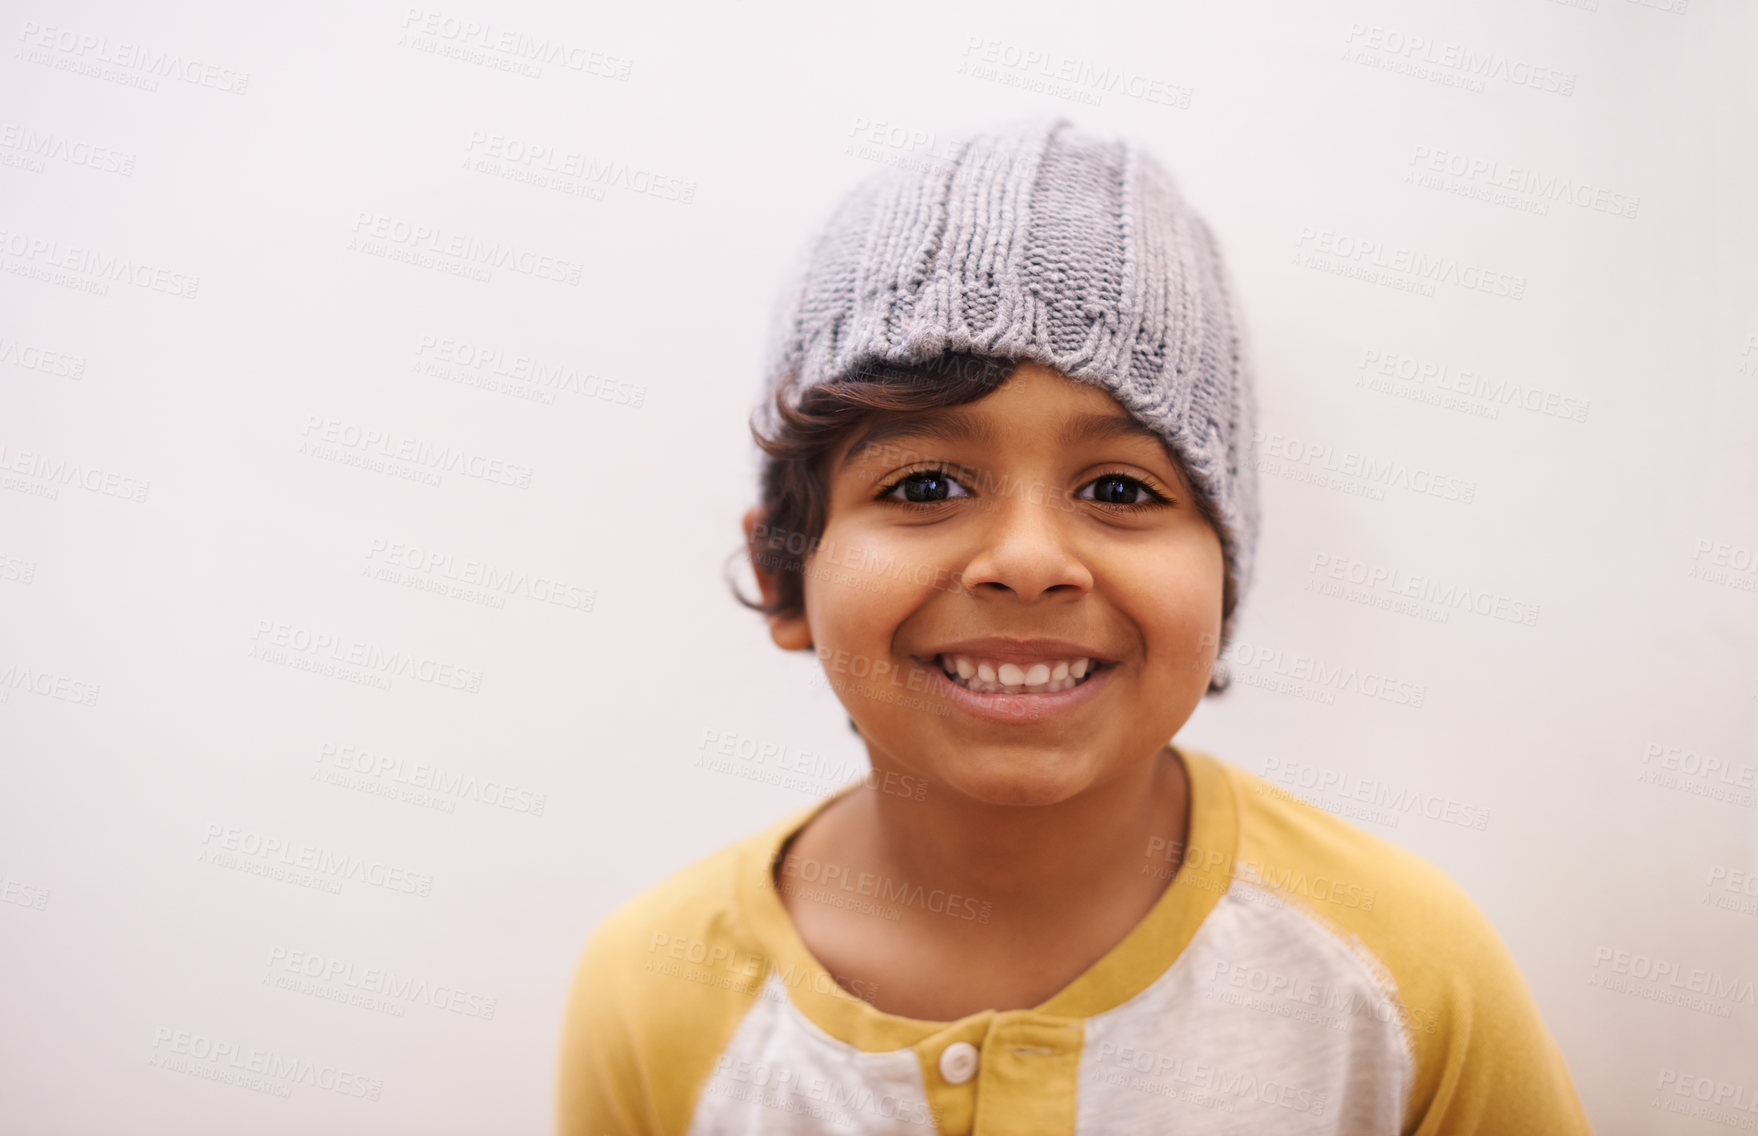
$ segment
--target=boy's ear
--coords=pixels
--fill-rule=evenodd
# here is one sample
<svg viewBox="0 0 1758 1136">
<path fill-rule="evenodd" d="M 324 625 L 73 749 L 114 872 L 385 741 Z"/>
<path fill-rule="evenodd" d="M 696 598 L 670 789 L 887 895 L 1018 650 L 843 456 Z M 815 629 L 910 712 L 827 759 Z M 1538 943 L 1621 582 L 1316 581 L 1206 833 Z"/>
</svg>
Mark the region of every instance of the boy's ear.
<svg viewBox="0 0 1758 1136">
<path fill-rule="evenodd" d="M 780 593 L 776 575 L 764 566 L 764 557 L 758 548 L 754 535 L 755 527 L 764 520 L 762 506 L 753 506 L 744 513 L 742 523 L 750 562 L 758 583 L 764 606 L 773 607 Z M 808 621 L 803 614 L 790 617 L 772 614 L 766 616 L 773 640 L 783 650 L 810 650 L 813 645 Z"/>
</svg>

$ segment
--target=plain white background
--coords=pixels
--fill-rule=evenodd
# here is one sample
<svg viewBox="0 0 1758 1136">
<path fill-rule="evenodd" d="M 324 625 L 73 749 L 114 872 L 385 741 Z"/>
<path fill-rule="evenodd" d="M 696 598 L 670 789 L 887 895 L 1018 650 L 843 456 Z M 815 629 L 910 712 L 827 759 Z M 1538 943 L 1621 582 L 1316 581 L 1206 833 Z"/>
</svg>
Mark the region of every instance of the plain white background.
<svg viewBox="0 0 1758 1136">
<path fill-rule="evenodd" d="M 546 1132 L 562 1001 L 578 947 L 605 912 L 673 871 L 837 787 L 787 788 L 697 765 L 721 737 L 857 769 L 865 757 L 811 656 L 781 653 L 721 580 L 756 490 L 748 432 L 770 303 L 794 250 L 839 195 L 882 164 L 931 160 L 954 130 L 1023 114 L 1065 113 L 1087 129 L 1136 137 L 1163 159 L 1223 242 L 1251 331 L 1266 447 L 1259 574 L 1237 630 L 1234 691 L 1203 706 L 1180 736 L 1436 861 L 1477 900 L 1511 947 L 1565 1055 L 1598 1132 L 1719 1131 L 1718 1124 L 1658 1109 L 1664 1083 L 1758 1091 L 1758 787 L 1757 310 L 1752 6 L 1714 0 L 1515 0 L 1423 5 L 1360 3 L 793 6 L 6 4 L 0 77 L 0 533 L 0 1107 L 14 1132 Z M 1459 607 L 1394 595 L 1417 577 L 1469 599 Z"/>
</svg>

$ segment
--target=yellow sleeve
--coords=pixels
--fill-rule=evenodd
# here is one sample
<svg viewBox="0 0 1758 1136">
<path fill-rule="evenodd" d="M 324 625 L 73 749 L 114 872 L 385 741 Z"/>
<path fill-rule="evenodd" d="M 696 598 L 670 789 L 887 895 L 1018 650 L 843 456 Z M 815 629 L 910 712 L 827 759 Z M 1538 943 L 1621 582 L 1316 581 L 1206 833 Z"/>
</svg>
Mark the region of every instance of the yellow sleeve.
<svg viewBox="0 0 1758 1136">
<path fill-rule="evenodd" d="M 1241 807 L 1241 854 L 1309 914 L 1386 972 L 1395 990 L 1413 1060 L 1413 1081 L 1402 1127 L 1406 1136 L 1590 1136 L 1590 1129 L 1565 1062 L 1511 954 L 1478 904 L 1444 872 L 1416 854 L 1365 832 L 1244 770 L 1226 765 Z"/>
<path fill-rule="evenodd" d="M 691 864 L 611 912 L 592 933 L 580 953 L 565 1006 L 555 1092 L 558 1136 L 684 1136 L 700 1097 L 733 1034 L 757 1000 L 771 966 L 743 918 L 736 899 L 737 870 L 743 856 L 761 868 L 763 860 L 750 854 L 798 818 L 785 818 L 770 828 Z"/>
<path fill-rule="evenodd" d="M 1460 892 L 1455 902 L 1470 905 L 1457 928 L 1459 941 L 1451 956 L 1456 971 L 1428 1033 L 1417 1032 L 1418 1074 L 1413 1110 L 1414 1136 L 1501 1136 L 1590 1136 L 1591 1131 L 1565 1062 L 1511 954 L 1475 905 Z"/>
<path fill-rule="evenodd" d="M 659 1136 L 639 1071 L 627 1010 L 618 997 L 618 984 L 613 980 L 619 961 L 606 927 L 599 927 L 580 954 L 565 1007 L 556 1090 L 558 1136 Z"/>
</svg>

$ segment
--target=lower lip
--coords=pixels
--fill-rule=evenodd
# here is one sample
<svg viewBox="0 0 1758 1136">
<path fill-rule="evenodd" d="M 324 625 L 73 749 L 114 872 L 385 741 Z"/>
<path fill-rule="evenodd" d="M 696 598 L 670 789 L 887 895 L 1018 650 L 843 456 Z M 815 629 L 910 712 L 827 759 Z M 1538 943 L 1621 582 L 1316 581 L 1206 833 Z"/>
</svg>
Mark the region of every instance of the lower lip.
<svg viewBox="0 0 1758 1136">
<path fill-rule="evenodd" d="M 1069 689 L 1052 693 L 988 694 L 974 692 L 952 681 L 936 662 L 912 658 L 912 662 L 930 672 L 930 684 L 943 698 L 976 716 L 1003 722 L 1029 722 L 1069 712 L 1091 700 L 1106 686 L 1117 668 L 1115 664 L 1102 667 L 1079 685 Z"/>
</svg>

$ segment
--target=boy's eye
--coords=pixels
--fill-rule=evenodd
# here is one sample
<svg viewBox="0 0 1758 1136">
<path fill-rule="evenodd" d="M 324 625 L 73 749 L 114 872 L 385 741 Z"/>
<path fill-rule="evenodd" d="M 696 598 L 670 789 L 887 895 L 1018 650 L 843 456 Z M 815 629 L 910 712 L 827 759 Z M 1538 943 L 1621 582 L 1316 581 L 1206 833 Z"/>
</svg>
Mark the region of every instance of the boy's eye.
<svg viewBox="0 0 1758 1136">
<path fill-rule="evenodd" d="M 1104 490 L 1095 490 L 1095 495 L 1092 499 L 1104 504 L 1126 507 L 1138 507 L 1165 500 L 1142 480 L 1119 473 L 1107 473 L 1088 483 L 1087 487 L 1102 486 Z M 1134 497 L 1138 491 L 1145 495 L 1143 499 L 1138 500 Z M 1081 497 L 1077 492 L 1077 499 L 1088 499 Z"/>
<path fill-rule="evenodd" d="M 903 504 L 935 504 L 972 495 L 946 470 L 938 467 L 908 472 L 882 489 L 877 499 Z M 1094 488 L 1094 496 L 1090 497 L 1077 493 L 1076 498 L 1123 509 L 1141 509 L 1169 503 L 1169 499 L 1142 480 L 1125 474 L 1113 472 L 1101 475 L 1082 488 Z"/>
<path fill-rule="evenodd" d="M 943 469 L 927 469 L 908 473 L 894 482 L 881 494 L 881 498 L 906 503 L 932 503 L 952 499 L 947 495 L 951 488 L 959 484 Z M 900 498 L 895 495 L 901 489 L 904 495 Z M 962 495 L 969 496 L 968 492 Z"/>
</svg>

